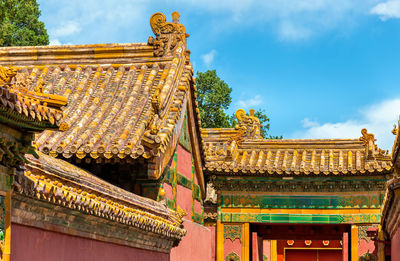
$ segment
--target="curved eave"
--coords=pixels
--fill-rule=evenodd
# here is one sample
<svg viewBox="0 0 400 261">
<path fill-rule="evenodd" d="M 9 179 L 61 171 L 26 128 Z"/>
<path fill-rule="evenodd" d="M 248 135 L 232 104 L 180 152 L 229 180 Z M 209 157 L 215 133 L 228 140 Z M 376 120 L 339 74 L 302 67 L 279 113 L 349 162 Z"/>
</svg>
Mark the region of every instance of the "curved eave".
<svg viewBox="0 0 400 261">
<path fill-rule="evenodd" d="M 17 191 L 22 194 L 41 200 L 49 201 L 56 205 L 59 205 L 80 211 L 90 215 L 94 215 L 139 228 L 140 229 L 158 234 L 164 237 L 168 237 L 178 241 L 185 235 L 186 231 L 180 227 L 180 219 L 176 214 L 160 203 L 139 196 L 121 189 L 108 183 L 81 169 L 62 160 L 53 158 L 39 152 L 39 158 L 37 159 L 30 155 L 25 155 L 29 162 L 26 165 L 27 170 L 18 180 Z"/>
<path fill-rule="evenodd" d="M 0 121 L 5 124 L 15 128 L 19 128 L 28 131 L 35 132 L 39 132 L 48 129 L 59 129 L 59 127 L 56 123 L 52 124 L 50 122 L 44 121 L 40 121 L 37 119 L 28 116 L 28 117 L 23 114 L 18 113 L 18 112 L 6 107 L 2 106 L 0 106 Z"/>
</svg>

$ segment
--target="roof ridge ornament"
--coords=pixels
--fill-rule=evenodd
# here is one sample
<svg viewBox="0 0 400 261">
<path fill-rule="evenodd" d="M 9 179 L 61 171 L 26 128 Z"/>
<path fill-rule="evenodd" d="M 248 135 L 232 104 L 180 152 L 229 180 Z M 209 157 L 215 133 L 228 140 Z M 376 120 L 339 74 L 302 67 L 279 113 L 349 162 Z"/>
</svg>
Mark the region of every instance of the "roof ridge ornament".
<svg viewBox="0 0 400 261">
<path fill-rule="evenodd" d="M 9 67 L 6 67 L 0 66 L 0 86 L 6 86 L 10 87 L 11 82 L 13 78 L 17 75 L 17 72 L 18 68 L 13 66 Z"/>
<path fill-rule="evenodd" d="M 247 115 L 244 109 L 238 109 L 235 113 L 238 123 L 235 127 L 235 129 L 239 130 L 240 133 L 242 138 L 249 139 L 262 139 L 261 132 L 260 133 L 261 125 L 260 120 L 256 117 L 254 113 L 255 111 L 254 109 L 250 109 L 249 113 L 251 114 Z"/>
<path fill-rule="evenodd" d="M 375 144 L 376 138 L 375 140 L 374 134 L 368 132 L 366 128 L 363 128 L 361 131 L 362 136 L 360 138 L 361 141 L 363 141 L 363 144 L 366 148 L 366 153 L 367 159 L 373 159 L 377 158 L 384 159 L 388 159 L 388 151 L 378 148 L 379 147 Z"/>
<path fill-rule="evenodd" d="M 183 42 L 186 47 L 186 39 L 190 34 L 186 34 L 186 30 L 183 24 L 179 24 L 179 20 L 180 14 L 175 11 L 172 14 L 172 22 L 166 22 L 166 16 L 162 13 L 156 13 L 151 16 L 150 21 L 150 25 L 152 30 L 156 37 L 154 38 L 150 36 L 148 40 L 148 44 L 152 46 L 154 50 L 153 52 L 155 56 L 159 57 L 167 55 L 171 55 L 172 50 L 177 46 L 179 42 Z"/>
</svg>

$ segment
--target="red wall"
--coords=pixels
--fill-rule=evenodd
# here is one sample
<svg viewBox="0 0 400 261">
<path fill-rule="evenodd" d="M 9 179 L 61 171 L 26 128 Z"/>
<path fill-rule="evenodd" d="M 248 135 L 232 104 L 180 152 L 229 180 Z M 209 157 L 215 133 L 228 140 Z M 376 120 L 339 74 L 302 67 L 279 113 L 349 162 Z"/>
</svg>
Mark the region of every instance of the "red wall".
<svg viewBox="0 0 400 261">
<path fill-rule="evenodd" d="M 104 261 L 116 260 L 121 261 L 133 261 L 131 260 L 150 261 L 154 260 L 161 261 L 169 261 L 169 254 L 162 253 L 109 243 L 68 235 L 16 224 L 12 224 L 11 253 L 11 260 L 16 261 L 32 261 L 36 260 L 45 261 Z"/>
<path fill-rule="evenodd" d="M 171 252 L 171 261 L 208 261 L 215 260 L 215 230 L 194 222 L 190 221 L 192 217 L 192 190 L 179 185 L 177 187 L 177 204 L 188 213 L 183 224 L 187 232 L 186 236 L 183 238 L 178 247 L 173 248 Z M 192 156 L 190 152 L 185 149 L 179 144 L 177 147 L 177 171 L 188 179 L 192 180 Z M 195 200 L 194 209 L 196 213 L 201 213 L 201 204 Z M 196 176 L 195 177 L 195 183 L 198 184 Z"/>
<path fill-rule="evenodd" d="M 391 260 L 394 261 L 400 261 L 400 228 L 398 228 L 396 232 L 392 238 L 391 241 Z"/>
<path fill-rule="evenodd" d="M 196 223 L 188 221 L 184 221 L 184 226 L 187 231 L 187 235 L 183 238 L 178 247 L 173 248 L 171 252 L 171 261 L 207 261 L 216 260 L 212 258 L 214 256 L 212 244 L 213 244 L 213 231 L 206 227 Z"/>
</svg>

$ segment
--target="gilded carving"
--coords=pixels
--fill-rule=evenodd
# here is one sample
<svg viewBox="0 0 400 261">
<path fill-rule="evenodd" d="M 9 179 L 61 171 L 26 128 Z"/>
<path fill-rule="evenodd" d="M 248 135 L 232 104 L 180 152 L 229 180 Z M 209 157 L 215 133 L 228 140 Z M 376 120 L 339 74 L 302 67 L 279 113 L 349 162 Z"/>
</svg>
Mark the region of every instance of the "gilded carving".
<svg viewBox="0 0 400 261">
<path fill-rule="evenodd" d="M 172 18 L 173 22 L 166 22 L 166 16 L 161 13 L 156 13 L 152 15 L 150 19 L 150 23 L 152 30 L 156 37 L 157 38 L 149 37 L 148 42 L 149 45 L 153 46 L 154 50 L 154 55 L 159 56 L 170 55 L 171 51 L 176 47 L 179 42 L 183 42 L 186 46 L 186 38 L 190 36 L 186 32 L 185 27 L 181 24 L 179 24 L 179 20 L 180 14 L 176 11 L 172 13 Z"/>
<path fill-rule="evenodd" d="M 388 156 L 388 151 L 386 151 L 377 147 L 376 143 L 375 145 L 376 138 L 375 140 L 374 134 L 371 134 L 367 132 L 367 129 L 363 128 L 361 131 L 362 136 L 360 138 L 361 141 L 363 141 L 363 145 L 366 146 L 367 157 L 370 159 L 372 159 L 376 157 L 377 159 L 384 158 L 387 156 Z"/>
<path fill-rule="evenodd" d="M 153 156 L 157 155 L 159 146 L 161 145 L 161 140 L 159 136 L 157 136 L 158 133 L 160 129 L 161 122 L 159 113 L 160 111 L 160 89 L 156 86 L 151 100 L 151 105 L 152 109 L 147 129 L 144 134 L 144 136 L 142 140 L 143 144 L 150 148 L 151 150 L 151 155 L 148 156 Z"/>
<path fill-rule="evenodd" d="M 238 109 L 235 113 L 238 123 L 235 127 L 235 129 L 239 130 L 239 136 L 235 139 L 239 142 L 242 138 L 251 139 L 262 139 L 262 137 L 260 133 L 260 128 L 261 126 L 260 121 L 254 114 L 254 109 L 250 109 L 250 115 L 247 115 L 245 111 L 242 109 Z"/>
<path fill-rule="evenodd" d="M 176 213 L 179 219 L 181 220 L 180 223 L 182 223 L 183 216 L 184 217 L 188 215 L 186 211 L 181 208 L 182 207 L 177 206 L 177 210 Z"/>
<path fill-rule="evenodd" d="M 5 86 L 5 85 L 9 86 L 12 80 L 15 76 L 17 73 L 17 68 L 15 67 L 6 67 L 0 66 L 0 86 Z"/>
</svg>

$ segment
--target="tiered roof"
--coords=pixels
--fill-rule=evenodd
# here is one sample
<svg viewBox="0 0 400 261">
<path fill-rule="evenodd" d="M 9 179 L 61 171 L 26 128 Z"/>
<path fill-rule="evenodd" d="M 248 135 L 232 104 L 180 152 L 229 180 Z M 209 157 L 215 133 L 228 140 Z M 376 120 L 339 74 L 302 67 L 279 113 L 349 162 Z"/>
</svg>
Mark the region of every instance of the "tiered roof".
<svg viewBox="0 0 400 261">
<path fill-rule="evenodd" d="M 0 64 L 19 66 L 19 72 L 27 73 L 32 80 L 28 87 L 30 91 L 41 86 L 43 93 L 49 95 L 53 94 L 65 96 L 69 101 L 64 110 L 65 114 L 62 124 L 71 127 L 64 132 L 46 131 L 36 137 L 36 144 L 39 150 L 56 157 L 95 160 L 100 163 L 110 161 L 130 161 L 141 158 L 148 162 L 148 177 L 157 179 L 172 155 L 178 140 L 185 114 L 189 110 L 189 117 L 193 139 L 201 140 L 195 130 L 199 130 L 199 121 L 194 100 L 194 83 L 192 66 L 189 60 L 189 53 L 186 49 L 186 32 L 184 26 L 178 23 L 179 13 L 173 12 L 173 23 L 167 22 L 164 14 L 156 13 L 151 17 L 150 23 L 156 38 L 150 37 L 148 43 L 128 44 L 110 44 L 31 47 L 14 47 L 2 48 L 0 55 Z M 193 144 L 197 171 L 202 177 L 201 157 L 201 146 Z"/>
<path fill-rule="evenodd" d="M 254 115 L 254 110 L 250 110 L 250 115 L 246 115 L 245 110 L 239 110 L 235 113 L 239 123 L 236 128 L 226 129 L 202 129 L 202 135 L 205 145 L 205 156 L 206 160 L 205 167 L 208 172 L 231 175 L 284 175 L 288 176 L 297 175 L 365 175 L 375 173 L 390 173 L 392 166 L 391 157 L 384 151 L 377 148 L 373 134 L 369 134 L 366 129 L 361 130 L 362 136 L 358 139 L 263 139 L 260 134 L 260 121 Z"/>
</svg>

